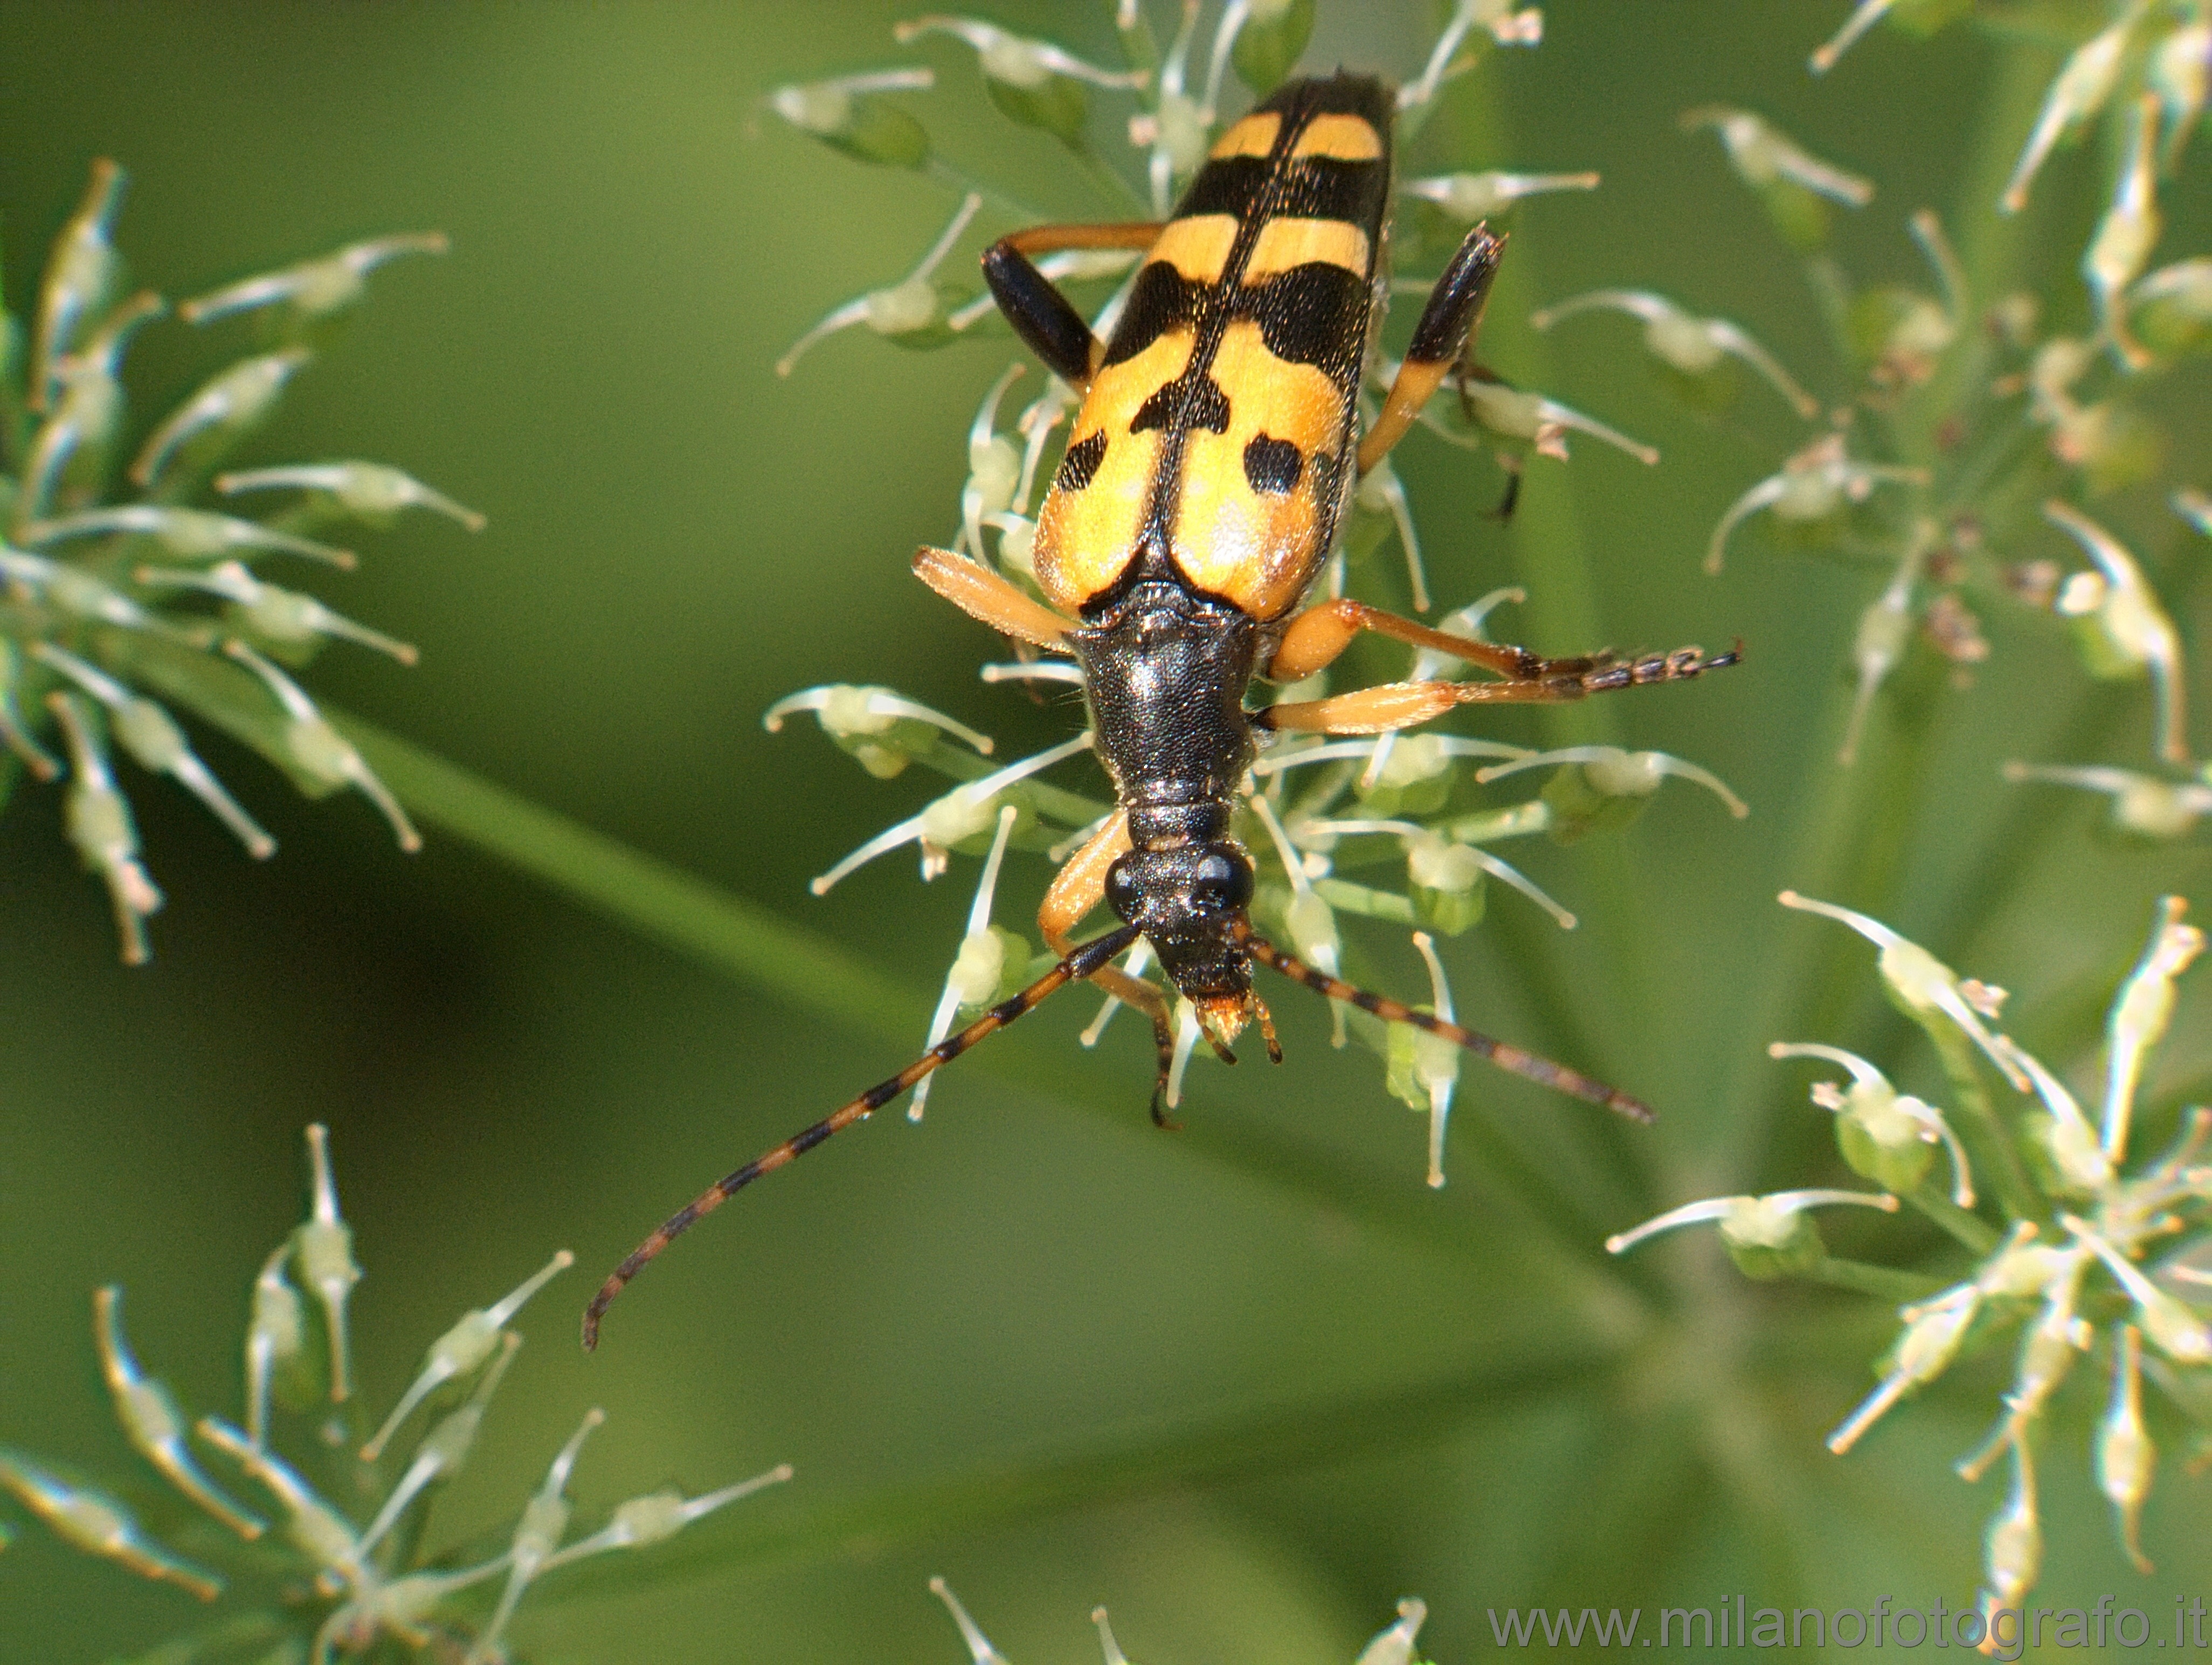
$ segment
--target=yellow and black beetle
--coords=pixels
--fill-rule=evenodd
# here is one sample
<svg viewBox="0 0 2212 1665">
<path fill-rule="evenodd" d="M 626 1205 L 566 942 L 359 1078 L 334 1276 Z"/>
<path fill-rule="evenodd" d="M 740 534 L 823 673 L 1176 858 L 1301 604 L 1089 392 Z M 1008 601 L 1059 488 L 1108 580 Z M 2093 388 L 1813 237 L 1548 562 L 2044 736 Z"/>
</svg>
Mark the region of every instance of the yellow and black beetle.
<svg viewBox="0 0 2212 1665">
<path fill-rule="evenodd" d="M 1255 754 L 1255 730 L 1365 736 L 1413 727 L 1463 704 L 1574 700 L 1605 689 L 1690 678 L 1736 660 L 1691 649 L 1623 663 L 1608 655 L 1559 660 L 1441 633 L 1346 598 L 1298 608 L 1328 554 L 1351 490 L 1397 443 L 1462 355 L 1498 266 L 1504 239 L 1478 225 L 1438 279 L 1376 421 L 1357 434 L 1358 387 L 1388 283 L 1382 259 L 1390 182 L 1393 90 L 1377 78 L 1342 73 L 1288 82 L 1224 132 L 1167 222 L 1039 227 L 1002 239 L 982 257 L 991 293 L 1017 333 L 1083 400 L 1036 526 L 1034 571 L 1048 607 L 976 560 L 926 547 L 913 569 L 936 592 L 1006 636 L 1075 657 L 1119 809 L 1059 871 L 1039 911 L 1040 928 L 1060 961 L 1042 977 L 884 1081 L 723 1179 L 674 1215 L 623 1261 L 591 1301 L 583 1324 L 588 1348 L 607 1304 L 677 1235 L 741 1188 L 865 1117 L 1073 981 L 1091 979 L 1150 1016 L 1159 1055 L 1153 1112 L 1158 1120 L 1174 1044 L 1165 994 L 1109 963 L 1143 937 L 1220 1053 L 1255 1019 L 1273 1059 L 1281 1053 L 1251 980 L 1255 960 L 1389 1021 L 1418 1026 L 1528 1078 L 1641 1120 L 1643 1104 L 1575 1070 L 1346 984 L 1305 965 L 1255 934 L 1249 917 L 1254 867 L 1230 831 L 1232 801 Z M 1364 630 L 1445 653 L 1492 674 L 1492 681 L 1401 682 L 1254 711 L 1243 703 L 1253 677 L 1296 682 L 1326 667 Z M 1103 342 L 1030 258 L 1076 247 L 1146 251 L 1118 324 Z M 1072 934 L 1103 900 L 1122 923 L 1079 947 Z"/>
</svg>

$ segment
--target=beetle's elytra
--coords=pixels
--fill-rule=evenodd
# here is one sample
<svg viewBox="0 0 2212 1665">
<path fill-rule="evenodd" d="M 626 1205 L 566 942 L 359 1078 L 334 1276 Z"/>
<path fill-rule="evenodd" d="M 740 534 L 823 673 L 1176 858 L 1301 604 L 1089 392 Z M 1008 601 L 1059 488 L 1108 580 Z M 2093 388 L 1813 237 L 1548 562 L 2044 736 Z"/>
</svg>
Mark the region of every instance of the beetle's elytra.
<svg viewBox="0 0 2212 1665">
<path fill-rule="evenodd" d="M 1074 657 L 1119 810 L 1060 870 L 1039 911 L 1042 933 L 1061 960 L 1050 972 L 889 1078 L 719 1182 L 647 1238 L 601 1287 L 584 1317 L 587 1348 L 607 1304 L 672 1238 L 744 1186 L 868 1115 L 1073 980 L 1094 980 L 1150 1016 L 1159 1057 L 1152 1110 L 1158 1120 L 1174 1049 L 1167 993 L 1110 963 L 1142 937 L 1223 1055 L 1249 1021 L 1257 1021 L 1272 1058 L 1281 1055 L 1251 980 L 1255 961 L 1382 1018 L 1441 1035 L 1505 1069 L 1640 1120 L 1650 1115 L 1641 1103 L 1575 1070 L 1334 979 L 1257 935 L 1248 916 L 1254 866 L 1231 830 L 1232 804 L 1264 730 L 1370 736 L 1409 728 L 1468 703 L 1562 701 L 1634 684 L 1685 680 L 1736 661 L 1690 649 L 1626 662 L 1608 655 L 1559 659 L 1443 633 L 1346 598 L 1301 606 L 1358 479 L 1388 454 L 1462 355 L 1496 271 L 1504 239 L 1478 225 L 1437 282 L 1376 420 L 1360 433 L 1357 396 L 1388 283 L 1381 259 L 1390 186 L 1393 89 L 1375 77 L 1344 74 L 1288 82 L 1222 134 L 1167 222 L 1039 227 L 1003 239 L 983 255 L 983 274 L 1019 337 L 1083 398 L 1037 524 L 1034 566 L 1044 602 L 966 555 L 925 547 L 913 569 L 935 591 L 1003 634 Z M 1247 709 L 1251 681 L 1298 681 L 1329 664 L 1362 630 L 1445 652 L 1489 674 L 1487 680 L 1395 682 L 1318 699 Z M 1146 251 L 1112 337 L 1102 341 L 1030 257 L 1085 246 Z M 1073 933 L 1103 902 L 1120 923 L 1078 947 Z"/>
</svg>

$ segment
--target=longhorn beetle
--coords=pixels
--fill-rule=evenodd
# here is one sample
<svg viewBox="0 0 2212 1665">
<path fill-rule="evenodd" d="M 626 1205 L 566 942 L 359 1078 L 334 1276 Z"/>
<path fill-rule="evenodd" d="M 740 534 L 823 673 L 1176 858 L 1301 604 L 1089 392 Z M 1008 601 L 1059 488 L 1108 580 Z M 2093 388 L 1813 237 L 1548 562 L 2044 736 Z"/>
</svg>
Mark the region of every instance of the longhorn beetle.
<svg viewBox="0 0 2212 1665">
<path fill-rule="evenodd" d="M 623 1261 L 590 1302 L 583 1323 L 588 1349 L 607 1305 L 675 1237 L 737 1191 L 862 1119 L 1073 981 L 1097 983 L 1151 1018 L 1158 1057 L 1152 1112 L 1158 1122 L 1175 1044 L 1164 991 L 1109 963 L 1143 938 L 1222 1057 L 1249 1020 L 1256 1020 L 1271 1060 L 1282 1057 L 1267 1012 L 1251 986 L 1255 960 L 1329 997 L 1447 1038 L 1504 1069 L 1643 1122 L 1651 1114 L 1640 1101 L 1565 1066 L 1338 980 L 1277 948 L 1252 928 L 1253 863 L 1231 832 L 1231 801 L 1255 755 L 1255 731 L 1372 736 L 1412 727 L 1468 703 L 1561 702 L 1632 685 L 1685 680 L 1736 662 L 1693 648 L 1623 662 L 1608 654 L 1560 659 L 1443 633 L 1347 598 L 1299 608 L 1358 479 L 1390 451 L 1462 356 L 1498 267 L 1504 239 L 1477 225 L 1437 281 L 1376 421 L 1357 434 L 1358 391 L 1388 282 L 1381 261 L 1390 180 L 1393 89 L 1374 77 L 1344 74 L 1288 82 L 1223 133 L 1169 221 L 1036 227 L 1000 239 L 981 258 L 992 295 L 1018 336 L 1083 401 L 1036 524 L 1034 571 L 1048 607 L 976 560 L 924 547 L 912 569 L 933 591 L 1005 635 L 1075 657 L 1119 809 L 1059 870 L 1037 916 L 1056 966 L 886 1080 L 723 1179 L 672 1217 Z M 1394 682 L 1331 697 L 1247 710 L 1243 699 L 1254 676 L 1293 683 L 1322 670 L 1362 631 L 1452 655 L 1495 680 Z M 1030 257 L 1079 247 L 1146 251 L 1111 340 L 1100 340 Z M 1078 947 L 1073 933 L 1103 900 L 1121 923 Z"/>
</svg>

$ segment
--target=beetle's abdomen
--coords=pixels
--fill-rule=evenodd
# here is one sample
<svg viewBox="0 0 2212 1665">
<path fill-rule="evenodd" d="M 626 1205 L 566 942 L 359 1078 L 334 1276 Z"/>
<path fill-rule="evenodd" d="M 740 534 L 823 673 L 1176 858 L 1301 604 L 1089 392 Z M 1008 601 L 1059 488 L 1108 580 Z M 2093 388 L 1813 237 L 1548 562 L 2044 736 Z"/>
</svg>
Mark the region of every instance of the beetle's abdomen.
<svg viewBox="0 0 2212 1665">
<path fill-rule="evenodd" d="M 1294 606 L 1330 546 L 1352 475 L 1357 385 L 1368 339 L 1389 187 L 1390 90 L 1368 76 L 1290 82 L 1225 132 L 1147 257 L 1073 426 L 1066 452 L 1040 515 L 1035 568 L 1048 596 L 1069 612 L 1094 608 L 1147 549 L 1163 554 L 1193 586 L 1264 621 Z"/>
</svg>

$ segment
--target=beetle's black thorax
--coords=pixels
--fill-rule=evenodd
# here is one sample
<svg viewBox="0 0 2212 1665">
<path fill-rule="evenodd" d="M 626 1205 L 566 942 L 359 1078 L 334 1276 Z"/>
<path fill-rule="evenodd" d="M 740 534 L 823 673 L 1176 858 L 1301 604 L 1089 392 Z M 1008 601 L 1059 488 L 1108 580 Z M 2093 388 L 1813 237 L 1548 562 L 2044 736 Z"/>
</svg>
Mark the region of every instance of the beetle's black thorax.
<svg viewBox="0 0 2212 1665">
<path fill-rule="evenodd" d="M 1254 672 L 1258 626 L 1233 606 L 1203 597 L 1173 578 L 1148 578 L 1133 585 L 1071 637 L 1085 677 L 1097 748 L 1128 814 L 1132 844 L 1140 851 L 1219 839 L 1227 833 L 1231 799 L 1255 754 L 1252 734 L 1241 699 Z"/>
</svg>

